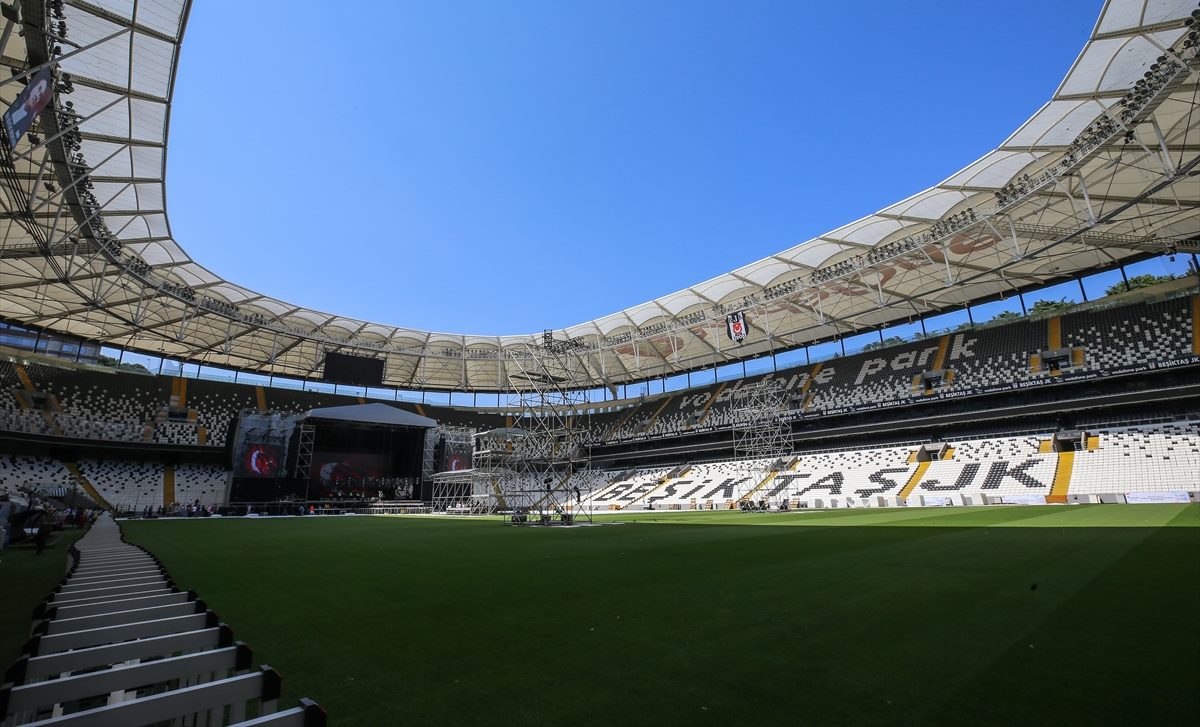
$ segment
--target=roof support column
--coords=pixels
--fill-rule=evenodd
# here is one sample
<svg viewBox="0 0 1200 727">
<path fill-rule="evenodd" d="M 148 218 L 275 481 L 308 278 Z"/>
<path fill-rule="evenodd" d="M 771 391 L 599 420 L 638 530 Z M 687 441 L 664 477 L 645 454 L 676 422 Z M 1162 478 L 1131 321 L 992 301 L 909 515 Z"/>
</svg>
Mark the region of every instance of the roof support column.
<svg viewBox="0 0 1200 727">
<path fill-rule="evenodd" d="M 769 306 L 763 305 L 764 330 L 767 335 L 767 339 L 769 350 L 769 354 L 772 358 L 773 370 L 776 369 L 774 358 L 775 354 L 774 346 L 775 336 L 771 328 L 771 324 L 769 314 Z"/>
<path fill-rule="evenodd" d="M 176 340 L 183 341 L 187 323 L 190 317 L 194 316 L 194 307 L 190 305 L 186 305 L 183 314 L 180 319 L 180 325 Z"/>
<path fill-rule="evenodd" d="M 139 286 L 139 294 L 137 303 L 132 317 L 132 321 L 135 326 L 142 327 L 143 304 L 145 299 L 146 286 L 144 283 Z"/>
<path fill-rule="evenodd" d="M 222 348 L 222 352 L 227 356 L 230 354 L 233 337 L 232 333 L 234 322 L 232 318 L 229 318 L 227 324 L 227 328 L 225 334 L 225 339 Z"/>
<path fill-rule="evenodd" d="M 1011 216 L 1006 216 L 1006 221 L 1007 221 L 1011 237 L 1010 236 L 1013 248 L 1013 260 L 1019 260 L 1022 256 L 1014 223 Z M 993 227 L 992 229 L 999 235 L 999 232 Z M 988 224 L 991 225 L 990 219 Z"/>
<path fill-rule="evenodd" d="M 1156 118 L 1152 116 L 1150 120 L 1158 142 L 1164 170 L 1166 176 L 1173 176 L 1175 172 L 1175 166 L 1170 157 L 1165 139 L 1160 126 Z"/>
<path fill-rule="evenodd" d="M 1087 221 L 1090 226 L 1094 226 L 1098 221 L 1091 203 L 1089 194 L 1087 188 L 1086 182 L 1082 173 L 1079 173 L 1076 177 L 1078 180 L 1079 186 L 1085 205 L 1087 212 Z"/>
<path fill-rule="evenodd" d="M 33 208 L 33 201 L 37 193 L 38 189 L 42 188 L 45 172 L 49 165 L 50 155 L 47 151 L 44 155 L 38 168 L 38 172 L 30 192 L 29 199 L 28 208 L 30 212 L 35 212 L 41 207 Z"/>
</svg>

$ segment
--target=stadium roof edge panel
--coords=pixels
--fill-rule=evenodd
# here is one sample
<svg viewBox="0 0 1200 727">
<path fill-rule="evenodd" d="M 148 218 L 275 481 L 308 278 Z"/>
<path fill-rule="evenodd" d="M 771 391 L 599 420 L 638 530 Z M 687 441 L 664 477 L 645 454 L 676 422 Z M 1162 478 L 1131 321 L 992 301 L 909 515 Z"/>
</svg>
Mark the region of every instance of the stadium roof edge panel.
<svg viewBox="0 0 1200 727">
<path fill-rule="evenodd" d="M 1094 124 L 1119 114 L 1118 100 L 1186 30 L 1182 22 L 1196 6 L 1195 0 L 1108 0 L 1088 39 L 1051 98 L 999 145 L 938 184 L 862 218 L 725 274 L 552 333 L 557 338 L 573 338 L 590 352 L 590 385 L 601 386 L 667 375 L 759 356 L 869 326 L 900 322 L 978 297 L 1072 275 L 1094 265 L 1099 247 L 1114 261 L 1148 253 L 1159 239 L 1200 234 L 1198 185 L 1178 185 L 1177 170 L 1195 162 L 1200 144 L 1200 113 L 1196 113 L 1196 62 L 1179 73 L 1190 80 L 1163 87 L 1128 131 L 1107 136 L 1081 153 L 1075 146 Z M 412 388 L 507 390 L 506 360 L 540 344 L 542 333 L 507 335 L 434 332 L 345 318 L 265 296 L 210 272 L 173 239 L 165 199 L 165 169 L 171 100 L 190 3 L 186 0 L 77 0 L 65 5 L 69 43 L 86 47 L 60 62 L 73 79 L 74 95 L 57 94 L 57 120 L 42 120 L 44 136 L 63 140 L 35 146 L 26 138 L 17 146 L 9 196 L 26 196 L 35 214 L 2 220 L 0 316 L 60 331 L 84 331 L 104 343 L 274 374 L 308 377 L 319 371 L 326 348 L 387 357 L 386 383 Z M 752 334 L 739 345 L 724 336 L 724 315 L 744 310 Z M 31 31 L 22 40 L 31 59 L 47 56 L 53 43 Z M 39 168 L 53 168 L 54 192 L 36 188 Z M 20 87 L 0 85 L 0 101 L 10 105 Z M 33 265 L 16 251 L 36 250 L 45 264 Z M 80 165 L 85 165 L 92 180 L 79 183 Z M 1174 170 L 1163 168 L 1163 156 L 1178 160 Z M 1131 215 L 1108 215 L 1114 209 L 1133 209 Z M 104 234 L 123 245 L 112 251 Z M 46 18 L 23 20 L 45 28 Z"/>
</svg>

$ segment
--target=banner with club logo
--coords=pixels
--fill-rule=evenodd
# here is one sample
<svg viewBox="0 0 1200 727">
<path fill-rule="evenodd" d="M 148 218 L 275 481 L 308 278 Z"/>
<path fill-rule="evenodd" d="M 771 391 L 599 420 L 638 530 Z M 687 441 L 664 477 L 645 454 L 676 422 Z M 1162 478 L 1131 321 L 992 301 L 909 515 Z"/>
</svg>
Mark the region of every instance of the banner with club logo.
<svg viewBox="0 0 1200 727">
<path fill-rule="evenodd" d="M 739 311 L 734 313 L 728 314 L 726 318 L 728 335 L 731 340 L 737 343 L 742 343 L 746 338 L 748 334 L 748 324 L 746 320 L 744 312 Z"/>
</svg>

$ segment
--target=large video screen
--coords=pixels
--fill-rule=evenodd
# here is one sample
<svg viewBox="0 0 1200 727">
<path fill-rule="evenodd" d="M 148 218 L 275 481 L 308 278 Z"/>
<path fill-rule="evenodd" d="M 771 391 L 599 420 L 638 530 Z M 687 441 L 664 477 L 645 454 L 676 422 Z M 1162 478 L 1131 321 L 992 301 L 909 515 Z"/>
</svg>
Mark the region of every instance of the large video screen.
<svg viewBox="0 0 1200 727">
<path fill-rule="evenodd" d="M 380 386 L 383 381 L 385 363 L 383 359 L 354 356 L 331 351 L 327 351 L 325 355 L 325 362 L 323 372 L 323 380 L 328 382 L 362 386 Z"/>
<path fill-rule="evenodd" d="M 472 446 L 470 442 L 453 442 L 447 441 L 444 446 L 440 472 L 467 470 L 472 467 Z"/>
<path fill-rule="evenodd" d="M 283 453 L 281 447 L 267 443 L 247 443 L 240 459 L 237 475 L 244 477 L 261 477 L 268 478 L 280 476 L 283 464 Z"/>
<path fill-rule="evenodd" d="M 235 477 L 262 478 L 286 477 L 289 443 L 298 419 L 295 415 L 289 416 L 273 413 L 241 412 L 233 433 L 233 443 L 230 454 Z"/>
</svg>

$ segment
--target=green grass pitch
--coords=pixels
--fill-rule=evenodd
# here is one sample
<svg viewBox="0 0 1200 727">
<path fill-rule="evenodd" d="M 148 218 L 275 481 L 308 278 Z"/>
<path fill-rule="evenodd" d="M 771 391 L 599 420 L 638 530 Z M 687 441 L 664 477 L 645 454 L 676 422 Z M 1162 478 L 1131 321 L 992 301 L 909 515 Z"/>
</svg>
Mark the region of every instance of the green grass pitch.
<svg viewBox="0 0 1200 727">
<path fill-rule="evenodd" d="M 20 648 L 31 636 L 32 609 L 57 586 L 66 574 L 67 564 L 67 553 L 71 544 L 83 534 L 83 530 L 64 530 L 55 534 L 42 554 L 38 556 L 32 542 L 0 550 L 0 675 L 20 654 Z"/>
<path fill-rule="evenodd" d="M 556 530 L 503 528 L 498 521 L 368 517 L 122 523 L 128 538 L 159 555 L 181 587 L 194 588 L 255 650 L 255 659 L 282 671 L 287 701 L 308 695 L 326 706 L 335 724 L 602 724 L 983 723 L 1195 724 L 1200 706 L 1200 506 L 1109 506 L 900 509 L 759 515 L 726 512 L 624 515 L 621 525 Z"/>
</svg>

